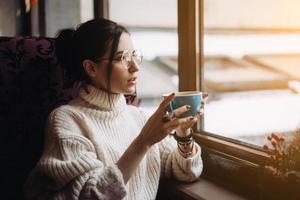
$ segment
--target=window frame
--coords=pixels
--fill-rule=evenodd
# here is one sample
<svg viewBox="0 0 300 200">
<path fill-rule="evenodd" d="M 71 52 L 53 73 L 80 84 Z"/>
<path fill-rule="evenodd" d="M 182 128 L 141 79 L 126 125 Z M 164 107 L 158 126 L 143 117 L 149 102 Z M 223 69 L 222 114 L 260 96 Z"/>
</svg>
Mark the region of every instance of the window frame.
<svg viewBox="0 0 300 200">
<path fill-rule="evenodd" d="M 204 61 L 203 44 L 204 28 L 203 24 L 204 19 L 203 15 L 204 9 L 204 0 L 194 0 L 188 1 L 182 0 L 178 0 L 178 38 L 179 42 L 178 63 L 179 91 L 195 90 L 199 90 L 201 91 L 203 83 L 204 77 Z M 268 157 L 264 151 L 260 148 L 254 145 L 248 144 L 247 145 L 237 144 L 237 140 L 220 136 L 200 130 L 200 127 L 203 127 L 203 120 L 201 120 L 197 127 L 196 137 L 201 143 L 206 144 L 205 141 L 210 141 L 210 143 L 217 143 L 221 145 L 225 145 L 234 147 L 251 153 L 255 153 L 257 155 L 263 156 L 264 158 Z"/>
<path fill-rule="evenodd" d="M 94 0 L 94 18 L 103 18 L 108 19 L 109 17 L 109 0 Z"/>
</svg>

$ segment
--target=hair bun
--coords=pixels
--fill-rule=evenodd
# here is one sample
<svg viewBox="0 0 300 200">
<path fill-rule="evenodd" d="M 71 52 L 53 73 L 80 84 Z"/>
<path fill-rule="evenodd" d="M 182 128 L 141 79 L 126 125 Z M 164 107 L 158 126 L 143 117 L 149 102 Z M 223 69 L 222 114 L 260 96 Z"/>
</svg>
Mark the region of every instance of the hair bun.
<svg viewBox="0 0 300 200">
<path fill-rule="evenodd" d="M 58 58 L 61 62 L 63 64 L 67 64 L 65 61 L 66 58 L 70 59 L 69 58 L 70 54 L 71 56 L 72 46 L 72 42 L 73 36 L 75 32 L 75 30 L 73 29 L 64 29 L 59 32 L 59 34 L 56 39 L 56 53 Z"/>
<path fill-rule="evenodd" d="M 60 31 L 56 39 L 56 54 L 63 68 L 70 72 L 72 64 L 72 58 L 73 40 L 73 35 L 74 35 L 76 31 L 73 29 L 64 29 Z"/>
</svg>

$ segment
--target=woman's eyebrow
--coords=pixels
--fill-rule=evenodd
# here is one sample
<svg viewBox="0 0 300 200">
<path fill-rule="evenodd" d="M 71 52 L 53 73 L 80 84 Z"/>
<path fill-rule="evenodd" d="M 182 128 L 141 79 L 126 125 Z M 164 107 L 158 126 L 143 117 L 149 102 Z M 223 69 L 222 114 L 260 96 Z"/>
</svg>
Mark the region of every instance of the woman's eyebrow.
<svg viewBox="0 0 300 200">
<path fill-rule="evenodd" d="M 117 52 L 116 52 L 115 56 L 122 55 L 124 51 L 119 51 Z"/>
</svg>

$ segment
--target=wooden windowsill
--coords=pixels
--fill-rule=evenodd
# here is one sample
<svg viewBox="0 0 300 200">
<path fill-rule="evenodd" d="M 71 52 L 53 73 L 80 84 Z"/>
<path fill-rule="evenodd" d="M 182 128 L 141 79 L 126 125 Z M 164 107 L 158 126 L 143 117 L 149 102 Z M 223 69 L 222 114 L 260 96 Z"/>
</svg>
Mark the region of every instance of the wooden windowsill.
<svg viewBox="0 0 300 200">
<path fill-rule="evenodd" d="M 161 180 L 160 187 L 157 200 L 163 200 L 161 199 L 167 200 L 171 199 L 189 200 L 220 200 L 218 199 L 227 200 L 242 200 L 247 199 L 239 195 L 207 179 L 203 178 L 199 178 L 196 182 L 190 183 L 184 183 L 173 180 Z"/>
</svg>

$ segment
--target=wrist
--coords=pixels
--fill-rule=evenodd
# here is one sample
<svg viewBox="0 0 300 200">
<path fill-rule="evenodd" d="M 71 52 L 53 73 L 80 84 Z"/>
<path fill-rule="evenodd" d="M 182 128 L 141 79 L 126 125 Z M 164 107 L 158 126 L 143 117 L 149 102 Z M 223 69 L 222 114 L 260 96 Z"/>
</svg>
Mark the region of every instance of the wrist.
<svg viewBox="0 0 300 200">
<path fill-rule="evenodd" d="M 192 130 L 193 129 L 189 128 L 187 129 L 183 129 L 185 130 L 179 129 L 177 129 L 176 132 L 177 136 L 180 137 L 185 137 L 191 134 Z"/>
<path fill-rule="evenodd" d="M 148 141 L 146 141 L 140 136 L 138 136 L 133 142 L 135 147 L 136 147 L 138 151 L 146 151 L 152 146 L 146 142 Z"/>
<path fill-rule="evenodd" d="M 190 127 L 189 133 L 182 137 L 178 136 L 177 132 L 174 133 L 174 138 L 177 142 L 178 150 L 181 155 L 185 158 L 187 158 L 193 156 L 195 154 L 194 141 L 192 136 L 193 132 L 193 131 Z"/>
</svg>

